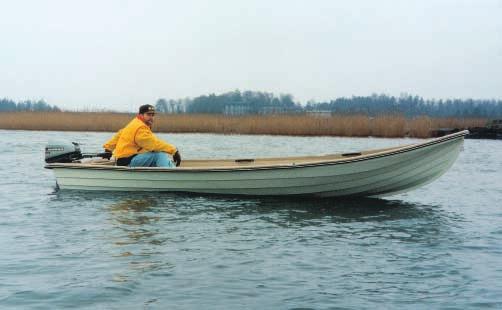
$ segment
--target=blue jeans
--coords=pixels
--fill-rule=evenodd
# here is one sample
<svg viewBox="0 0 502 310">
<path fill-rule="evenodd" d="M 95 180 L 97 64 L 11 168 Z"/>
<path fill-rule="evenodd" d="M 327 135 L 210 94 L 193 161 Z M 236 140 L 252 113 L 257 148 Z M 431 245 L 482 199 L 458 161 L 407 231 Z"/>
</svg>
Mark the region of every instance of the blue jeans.
<svg viewBox="0 0 502 310">
<path fill-rule="evenodd" d="M 148 152 L 146 153 L 138 154 L 132 159 L 129 165 L 131 167 L 158 167 L 175 168 L 175 165 L 165 152 Z"/>
</svg>

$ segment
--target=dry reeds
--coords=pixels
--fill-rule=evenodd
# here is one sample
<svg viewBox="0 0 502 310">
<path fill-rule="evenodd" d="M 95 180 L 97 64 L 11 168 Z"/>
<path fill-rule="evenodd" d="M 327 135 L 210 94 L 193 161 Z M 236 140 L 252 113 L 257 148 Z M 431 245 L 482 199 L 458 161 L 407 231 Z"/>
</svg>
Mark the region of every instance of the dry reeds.
<svg viewBox="0 0 502 310">
<path fill-rule="evenodd" d="M 123 127 L 132 118 L 133 114 L 83 112 L 4 112 L 0 114 L 0 129 L 32 130 L 74 131 L 99 131 L 110 132 L 115 131 Z"/>
<path fill-rule="evenodd" d="M 288 135 L 317 136 L 321 135 L 330 136 L 351 136 L 402 137 L 407 136 L 425 138 L 430 136 L 431 130 L 441 128 L 457 128 L 461 129 L 470 127 L 483 126 L 487 120 L 476 118 L 432 118 L 428 117 L 408 118 L 390 115 L 386 116 L 371 117 L 360 115 L 321 117 L 302 115 L 233 116 L 180 114 L 176 115 L 158 114 L 154 126 L 154 132 L 189 133 L 253 134 Z M 110 132 L 117 131 L 128 123 L 135 116 L 132 114 L 80 112 L 2 112 L 0 116 L 0 129 L 34 130 L 75 131 L 99 131 Z"/>
</svg>

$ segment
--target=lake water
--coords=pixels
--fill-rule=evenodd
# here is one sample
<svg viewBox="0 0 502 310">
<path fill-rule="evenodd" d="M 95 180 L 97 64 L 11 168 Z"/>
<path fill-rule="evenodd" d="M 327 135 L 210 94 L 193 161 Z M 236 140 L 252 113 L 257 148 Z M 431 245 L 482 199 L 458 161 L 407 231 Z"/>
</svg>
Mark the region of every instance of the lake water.
<svg viewBox="0 0 502 310">
<path fill-rule="evenodd" d="M 0 131 L 0 309 L 53 309 L 74 307 L 92 309 L 255 309 L 334 308 L 431 309 L 502 308 L 502 141 L 466 140 L 463 152 L 450 171 L 434 183 L 409 193 L 382 199 L 341 200 L 337 199 L 311 200 L 206 196 L 162 193 L 92 193 L 73 191 L 56 191 L 52 171 L 43 169 L 43 148 L 49 139 L 64 139 L 81 142 L 84 151 L 97 151 L 111 133 Z M 177 145 L 185 158 L 259 157 L 326 154 L 406 144 L 417 140 L 403 139 L 253 136 L 232 136 L 197 134 L 158 135 Z"/>
</svg>

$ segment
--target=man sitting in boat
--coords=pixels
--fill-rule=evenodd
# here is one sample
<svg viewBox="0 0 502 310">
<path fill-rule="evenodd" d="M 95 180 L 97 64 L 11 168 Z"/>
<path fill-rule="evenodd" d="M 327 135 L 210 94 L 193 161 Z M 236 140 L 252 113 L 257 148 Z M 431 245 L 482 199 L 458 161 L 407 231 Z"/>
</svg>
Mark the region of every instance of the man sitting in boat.
<svg viewBox="0 0 502 310">
<path fill-rule="evenodd" d="M 179 166 L 181 162 L 181 157 L 179 152 L 175 146 L 159 139 L 153 133 L 151 129 L 154 121 L 155 113 L 155 108 L 151 105 L 142 105 L 139 109 L 138 115 L 108 141 L 103 146 L 106 151 L 113 152 L 114 157 L 117 159 L 116 164 L 119 166 L 142 167 L 172 167 Z M 169 158 L 167 154 L 172 155 L 175 163 Z"/>
</svg>

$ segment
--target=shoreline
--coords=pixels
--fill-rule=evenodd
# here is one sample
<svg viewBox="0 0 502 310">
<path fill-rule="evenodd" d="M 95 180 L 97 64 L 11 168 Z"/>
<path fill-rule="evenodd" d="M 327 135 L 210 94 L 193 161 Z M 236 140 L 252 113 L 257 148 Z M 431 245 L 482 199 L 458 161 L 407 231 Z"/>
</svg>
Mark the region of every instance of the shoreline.
<svg viewBox="0 0 502 310">
<path fill-rule="evenodd" d="M 301 114 L 297 115 L 280 114 L 276 115 L 254 115 L 232 116 L 209 114 L 157 114 L 153 129 L 154 133 L 189 133 L 235 135 L 243 134 L 248 135 L 312 136 L 366 137 L 385 138 L 432 138 L 432 131 L 441 128 L 454 128 L 463 129 L 471 127 L 484 126 L 486 119 L 482 118 L 433 118 L 424 116 L 412 118 L 396 115 L 385 115 L 373 117 L 362 115 L 335 115 L 327 117 L 314 116 Z M 103 112 L 0 112 L 0 129 L 7 130 L 50 131 L 101 132 L 115 132 L 125 126 L 136 114 Z"/>
</svg>

